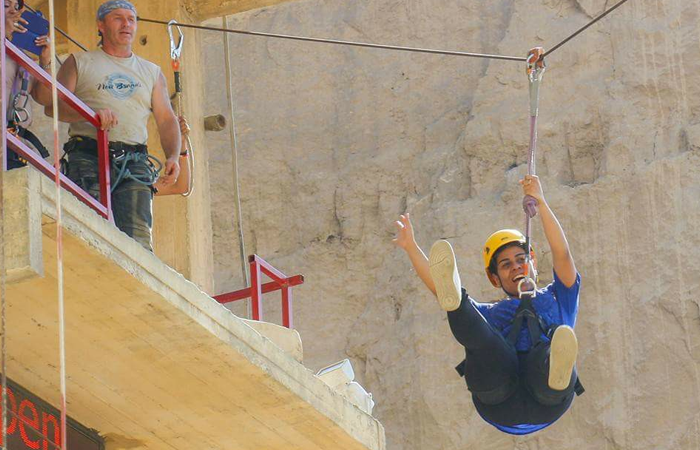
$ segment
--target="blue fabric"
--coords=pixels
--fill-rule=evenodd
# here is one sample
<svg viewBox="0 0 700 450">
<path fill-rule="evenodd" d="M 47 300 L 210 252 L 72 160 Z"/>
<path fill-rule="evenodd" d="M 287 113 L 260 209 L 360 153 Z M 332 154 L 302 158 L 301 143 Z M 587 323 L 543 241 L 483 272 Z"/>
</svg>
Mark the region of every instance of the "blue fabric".
<svg viewBox="0 0 700 450">
<path fill-rule="evenodd" d="M 547 327 L 554 325 L 564 325 L 575 326 L 579 303 L 580 275 L 577 274 L 576 280 L 572 286 L 567 289 L 554 271 L 554 281 L 544 288 L 538 290 L 533 305 L 537 313 L 541 316 Z M 484 303 L 474 302 L 475 306 L 488 322 L 506 338 L 510 332 L 515 314 L 520 302 L 518 298 L 507 298 L 495 303 Z M 521 351 L 529 351 L 531 342 L 527 327 L 522 327 L 516 342 L 516 350 Z M 543 340 L 548 341 L 546 336 L 542 334 Z"/>
<path fill-rule="evenodd" d="M 109 0 L 100 6 L 97 12 L 97 20 L 103 20 L 106 15 L 113 11 L 117 9 L 128 9 L 137 14 L 135 6 L 130 2 L 126 0 Z"/>
<path fill-rule="evenodd" d="M 548 328 L 554 325 L 564 325 L 575 326 L 579 304 L 579 294 L 581 279 L 578 273 L 574 284 L 567 288 L 554 272 L 552 283 L 542 289 L 538 289 L 533 305 L 536 311 L 542 318 Z M 486 303 L 472 302 L 478 311 L 482 314 L 486 321 L 502 334 L 505 339 L 510 332 L 515 313 L 521 301 L 516 298 L 507 298 L 495 303 Z M 483 419 L 503 432 L 516 435 L 522 435 L 532 433 L 547 427 L 553 422 L 541 424 L 522 424 L 506 426 L 488 420 L 479 412 Z M 521 351 L 529 351 L 531 340 L 526 326 L 522 326 L 516 344 L 516 350 Z M 549 343 L 549 338 L 542 334 L 541 338 Z"/>
</svg>

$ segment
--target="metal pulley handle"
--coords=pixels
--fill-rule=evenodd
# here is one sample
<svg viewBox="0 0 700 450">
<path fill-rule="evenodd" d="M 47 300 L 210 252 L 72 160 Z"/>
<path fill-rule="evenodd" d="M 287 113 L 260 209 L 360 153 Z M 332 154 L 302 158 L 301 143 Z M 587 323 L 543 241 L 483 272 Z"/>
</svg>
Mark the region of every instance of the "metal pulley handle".
<svg viewBox="0 0 700 450">
<path fill-rule="evenodd" d="M 537 47 L 538 53 L 532 53 L 528 56 L 526 72 L 529 80 L 530 108 L 530 117 L 537 117 L 538 113 L 539 99 L 539 89 L 546 66 L 545 62 L 542 58 L 544 51 L 541 47 Z"/>
<path fill-rule="evenodd" d="M 528 55 L 527 60 L 526 73 L 528 77 L 529 84 L 530 114 L 530 139 L 528 157 L 528 175 L 535 175 L 536 150 L 537 146 L 537 123 L 539 103 L 539 89 L 546 66 L 543 59 L 544 49 L 537 47 Z M 528 296 L 532 298 L 536 297 L 537 283 L 536 285 L 537 276 L 533 261 L 530 252 L 531 246 L 530 242 L 531 220 L 537 213 L 537 200 L 531 196 L 528 195 L 523 198 L 523 208 L 526 214 L 525 227 L 525 232 L 527 252 L 526 261 L 526 271 L 525 276 L 518 284 L 517 288 L 519 297 Z"/>
<path fill-rule="evenodd" d="M 535 175 L 535 158 L 537 143 L 537 122 L 539 103 L 539 90 L 543 75 L 546 69 L 546 65 L 542 56 L 545 50 L 539 47 L 534 52 L 528 55 L 526 71 L 528 77 L 529 85 L 530 113 L 530 136 L 528 166 L 528 175 Z M 523 208 L 528 218 L 534 217 L 537 212 L 537 200 L 530 196 L 526 196 L 523 200 Z"/>
</svg>

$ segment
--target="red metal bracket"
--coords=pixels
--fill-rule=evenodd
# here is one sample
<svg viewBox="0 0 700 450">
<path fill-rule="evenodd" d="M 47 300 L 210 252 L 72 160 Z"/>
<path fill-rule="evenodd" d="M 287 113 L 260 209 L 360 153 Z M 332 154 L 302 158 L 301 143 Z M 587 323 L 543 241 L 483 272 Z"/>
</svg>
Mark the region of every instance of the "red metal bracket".
<svg viewBox="0 0 700 450">
<path fill-rule="evenodd" d="M 96 113 L 61 84 L 57 83 L 58 97 L 80 114 L 90 123 L 97 128 L 99 178 L 100 184 L 100 198 L 99 202 L 65 176 L 60 175 L 60 184 L 81 201 L 91 207 L 107 220 L 113 221 L 110 190 L 110 169 L 107 131 L 100 130 L 100 118 Z M 3 40 L 7 55 L 28 71 L 37 81 L 49 86 L 53 84 L 51 76 L 40 67 L 31 59 L 6 39 Z M 7 141 L 10 147 L 40 171 L 53 179 L 56 174 L 56 169 L 30 149 L 14 136 L 7 134 Z M 1 123 L 1 127 L 6 128 L 7 123 Z M 0 169 L 4 170 L 4 165 Z"/>
<path fill-rule="evenodd" d="M 236 291 L 215 296 L 213 298 L 222 304 L 248 298 L 252 298 L 252 316 L 253 320 L 262 320 L 262 295 L 265 293 L 281 290 L 282 296 L 282 313 L 283 327 L 292 328 L 292 294 L 291 287 L 304 284 L 304 277 L 300 275 L 288 277 L 261 258 L 256 255 L 250 255 L 249 259 L 251 279 L 251 287 Z M 261 282 L 262 274 L 266 275 L 274 281 L 263 284 Z"/>
</svg>

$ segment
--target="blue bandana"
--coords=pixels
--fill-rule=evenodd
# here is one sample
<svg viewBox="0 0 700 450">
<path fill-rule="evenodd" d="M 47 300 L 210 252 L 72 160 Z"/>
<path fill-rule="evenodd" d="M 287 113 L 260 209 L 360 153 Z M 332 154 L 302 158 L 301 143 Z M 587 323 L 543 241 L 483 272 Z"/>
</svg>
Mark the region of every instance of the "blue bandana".
<svg viewBox="0 0 700 450">
<path fill-rule="evenodd" d="M 137 14 L 136 8 L 133 4 L 126 0 L 109 0 L 102 4 L 99 8 L 97 12 L 97 20 L 102 20 L 111 12 L 117 9 L 126 9 L 131 11 Z"/>
</svg>

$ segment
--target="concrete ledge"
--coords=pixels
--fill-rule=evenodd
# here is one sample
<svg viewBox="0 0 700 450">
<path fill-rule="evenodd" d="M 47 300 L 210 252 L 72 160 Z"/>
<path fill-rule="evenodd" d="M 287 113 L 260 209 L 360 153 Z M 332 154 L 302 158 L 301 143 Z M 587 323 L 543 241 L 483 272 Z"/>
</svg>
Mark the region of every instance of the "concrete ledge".
<svg viewBox="0 0 700 450">
<path fill-rule="evenodd" d="M 41 204 L 37 193 L 39 189 L 40 179 L 35 176 L 27 176 L 28 167 L 7 172 L 4 177 L 6 192 L 10 195 L 5 195 L 4 233 L 7 279 L 9 283 L 43 275 L 43 268 L 41 234 Z"/>
<path fill-rule="evenodd" d="M 299 334 L 296 330 L 290 329 L 273 323 L 242 319 L 243 322 L 257 331 L 295 359 L 299 363 L 303 363 L 303 348 L 301 338 Z"/>
<path fill-rule="evenodd" d="M 66 192 L 61 196 L 64 227 L 64 272 L 69 415 L 106 435 L 108 449 L 174 448 L 247 449 L 385 449 L 383 426 L 336 393 L 282 349 L 241 320 Z M 8 287 L 8 375 L 57 406 L 59 399 L 56 293 L 55 188 L 52 182 L 32 169 L 11 172 L 6 176 L 5 197 L 14 199 L 6 204 L 8 215 L 25 224 L 25 238 L 7 242 L 9 248 L 26 247 L 14 267 L 23 266 L 35 276 L 16 277 Z M 39 248 L 45 270 L 43 278 L 37 260 L 31 256 Z M 41 235 L 38 243 L 27 237 Z"/>
</svg>

